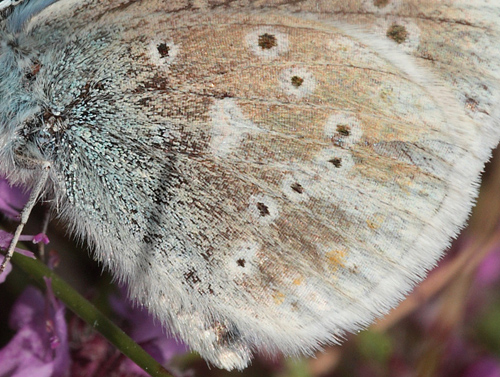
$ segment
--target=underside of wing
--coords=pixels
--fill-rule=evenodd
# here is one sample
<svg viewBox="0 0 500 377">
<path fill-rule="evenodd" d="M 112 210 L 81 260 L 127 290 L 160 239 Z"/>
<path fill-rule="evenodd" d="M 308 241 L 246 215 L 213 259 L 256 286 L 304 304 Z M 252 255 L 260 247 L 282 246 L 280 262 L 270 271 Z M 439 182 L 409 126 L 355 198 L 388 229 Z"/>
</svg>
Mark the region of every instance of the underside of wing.
<svg viewBox="0 0 500 377">
<path fill-rule="evenodd" d="M 312 351 L 323 343 L 338 342 L 346 331 L 356 331 L 393 307 L 433 267 L 452 238 L 464 224 L 476 194 L 479 174 L 500 134 L 499 111 L 500 85 L 499 28 L 490 12 L 498 16 L 500 6 L 478 1 L 465 5 L 414 0 L 377 6 L 367 1 L 318 1 L 284 5 L 251 7 L 236 2 L 226 7 L 211 6 L 166 12 L 158 1 L 132 3 L 109 10 L 96 21 L 101 26 L 90 32 L 101 33 L 109 66 L 93 68 L 91 76 L 104 84 L 89 87 L 100 91 L 100 109 L 113 108 L 116 128 L 106 130 L 107 150 L 97 151 L 90 135 L 103 124 L 98 123 L 89 130 L 86 122 L 66 132 L 93 153 L 92 166 L 112 170 L 113 151 L 127 150 L 126 163 L 106 176 L 94 167 L 95 173 L 106 184 L 100 196 L 108 198 L 107 218 L 86 212 L 84 205 L 69 211 L 86 225 L 76 225 L 94 237 L 98 256 L 131 284 L 131 293 L 208 360 L 223 368 L 243 368 L 249 361 L 252 347 L 293 354 Z M 115 232 L 116 242 L 99 242 Z M 110 261 L 103 245 L 114 250 Z M 124 247 L 134 251 L 133 256 L 120 252 Z"/>
</svg>

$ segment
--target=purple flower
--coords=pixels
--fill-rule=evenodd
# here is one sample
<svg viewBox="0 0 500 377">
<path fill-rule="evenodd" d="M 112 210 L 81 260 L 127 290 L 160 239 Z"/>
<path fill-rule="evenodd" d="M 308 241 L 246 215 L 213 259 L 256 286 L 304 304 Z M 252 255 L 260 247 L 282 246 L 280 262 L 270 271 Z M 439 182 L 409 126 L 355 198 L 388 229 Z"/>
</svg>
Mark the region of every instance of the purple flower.
<svg viewBox="0 0 500 377">
<path fill-rule="evenodd" d="M 29 196 L 25 189 L 22 188 L 22 186 L 11 186 L 9 182 L 4 178 L 0 176 L 0 212 L 1 212 L 8 217 L 14 219 L 18 217 L 20 211 L 24 206 L 27 201 Z"/>
<path fill-rule="evenodd" d="M 118 351 L 105 339 L 99 334 L 90 330 L 89 326 L 77 317 L 70 320 L 69 330 L 72 347 L 71 355 L 73 362 L 70 375 L 92 377 L 102 376 L 113 377 L 136 377 L 149 375 L 132 361 Z M 130 336 L 160 363 L 167 367 L 174 376 L 187 376 L 186 372 L 180 373 L 167 365 L 173 356 L 187 352 L 186 346 L 165 335 L 160 325 L 155 323 L 151 316 L 144 309 L 133 308 L 123 293 L 110 298 L 110 305 L 123 322 L 122 326 Z"/>
<path fill-rule="evenodd" d="M 125 289 L 122 287 L 120 296 L 111 296 L 110 303 L 115 312 L 125 320 L 127 327 L 126 331 L 131 337 L 135 341 L 145 349 L 155 360 L 164 365 L 168 363 L 174 356 L 183 354 L 189 351 L 187 346 L 181 343 L 174 338 L 166 335 L 162 327 L 146 309 L 131 305 L 131 303 L 126 297 Z M 122 366 L 123 370 L 127 370 L 141 376 L 149 376 L 142 369 L 129 359 L 126 359 Z"/>
<path fill-rule="evenodd" d="M 42 242 L 46 244 L 50 243 L 48 238 L 45 234 L 41 233 L 36 235 L 23 235 L 19 237 L 19 241 L 29 241 L 35 244 Z M 6 250 L 9 246 L 13 236 L 12 234 L 2 230 L 0 230 L 0 249 Z M 0 274 L 0 284 L 4 282 L 6 278 L 12 269 L 10 261 L 6 266 L 5 270 Z M 27 250 L 21 249 L 16 247 L 15 251 L 28 257 L 35 258 L 34 254 Z M 3 257 L 4 256 L 0 255 L 0 262 L 3 261 Z"/>
<path fill-rule="evenodd" d="M 61 377 L 68 376 L 70 363 L 67 333 L 67 327 L 64 316 L 64 307 L 53 295 L 49 282 L 46 296 L 34 288 L 28 287 L 18 299 L 14 305 L 10 315 L 9 325 L 16 333 L 9 343 L 0 351 L 0 375 L 5 376 L 28 377 Z"/>
<path fill-rule="evenodd" d="M 22 235 L 19 237 L 19 241 L 25 241 L 32 242 L 35 244 L 42 242 L 46 244 L 50 243 L 48 238 L 44 233 L 40 233 L 35 235 Z M 0 230 L 0 249 L 7 249 L 12 241 L 13 236 L 12 234 L 2 230 Z M 26 256 L 34 258 L 34 254 L 30 251 L 18 248 L 15 248 L 15 251 Z"/>
</svg>

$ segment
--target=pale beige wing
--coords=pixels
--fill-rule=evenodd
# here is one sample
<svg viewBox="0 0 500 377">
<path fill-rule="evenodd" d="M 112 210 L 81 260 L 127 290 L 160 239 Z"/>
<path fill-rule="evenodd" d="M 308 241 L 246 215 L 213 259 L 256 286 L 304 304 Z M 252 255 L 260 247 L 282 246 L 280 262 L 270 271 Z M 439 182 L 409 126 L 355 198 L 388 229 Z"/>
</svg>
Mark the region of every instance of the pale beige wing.
<svg viewBox="0 0 500 377">
<path fill-rule="evenodd" d="M 338 342 L 346 331 L 356 331 L 395 306 L 434 265 L 466 219 L 475 196 L 480 172 L 499 136 L 499 4 L 477 0 L 464 4 L 452 1 L 341 1 L 290 2 L 198 1 L 87 2 L 75 9 L 73 2 L 63 2 L 43 13 L 32 23 L 55 33 L 71 28 L 76 49 L 67 59 L 76 61 L 79 52 L 88 57 L 86 75 L 77 73 L 83 88 L 86 79 L 99 100 L 86 105 L 98 108 L 87 123 L 81 122 L 82 112 L 75 112 L 65 133 L 68 159 L 86 164 L 87 172 L 76 172 L 66 161 L 55 170 L 69 200 L 64 213 L 80 233 L 87 233 L 97 248 L 98 258 L 130 285 L 131 294 L 208 361 L 226 369 L 243 368 L 250 362 L 252 349 L 279 350 L 287 354 L 308 353 L 325 343 Z M 103 185 L 92 185 L 88 172 Z M 95 39 L 94 44 L 80 43 L 82 39 Z M 69 107 L 84 107 L 67 100 Z M 58 10 L 57 19 L 49 10 Z"/>
</svg>

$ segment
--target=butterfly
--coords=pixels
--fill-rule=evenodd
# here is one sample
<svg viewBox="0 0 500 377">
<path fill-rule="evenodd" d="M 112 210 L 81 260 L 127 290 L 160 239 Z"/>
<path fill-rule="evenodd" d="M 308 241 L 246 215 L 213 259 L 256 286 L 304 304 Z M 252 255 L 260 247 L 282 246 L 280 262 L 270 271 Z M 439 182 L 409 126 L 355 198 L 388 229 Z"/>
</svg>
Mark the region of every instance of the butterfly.
<svg viewBox="0 0 500 377">
<path fill-rule="evenodd" d="M 239 0 L 158 1 L 26 0 L 3 11 L 0 32 L 0 170 L 12 182 L 34 188 L 26 214 L 40 195 L 74 234 L 90 243 L 96 259 L 129 287 L 131 297 L 149 309 L 165 327 L 213 365 L 230 370 L 246 368 L 255 350 L 291 354 L 310 353 L 325 344 L 339 343 L 347 332 L 358 331 L 395 306 L 434 266 L 466 220 L 477 193 L 480 172 L 500 137 L 500 3 L 475 0 L 467 2 L 400 0 L 245 1 Z"/>
</svg>

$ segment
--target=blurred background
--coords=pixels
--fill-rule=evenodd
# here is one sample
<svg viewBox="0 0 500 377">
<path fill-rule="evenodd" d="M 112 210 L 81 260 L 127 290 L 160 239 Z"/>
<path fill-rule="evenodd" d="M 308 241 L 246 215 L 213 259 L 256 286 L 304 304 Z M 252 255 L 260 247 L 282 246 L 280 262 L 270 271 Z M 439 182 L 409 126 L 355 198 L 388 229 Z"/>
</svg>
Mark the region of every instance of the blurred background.
<svg viewBox="0 0 500 377">
<path fill-rule="evenodd" d="M 46 255 L 57 255 L 56 272 L 110 317 L 155 357 L 166 365 L 175 376 L 289 376 L 293 377 L 350 376 L 358 377 L 398 376 L 419 376 L 500 377 L 500 154 L 497 150 L 484 172 L 479 198 L 468 225 L 454 242 L 438 265 L 401 305 L 367 330 L 347 337 L 342 345 L 329 347 L 309 358 L 285 358 L 278 356 L 258 355 L 251 367 L 242 372 L 226 372 L 210 366 L 194 354 L 186 352 L 184 347 L 166 336 L 145 311 L 133 307 L 124 297 L 124 289 L 114 285 L 111 278 L 90 258 L 84 245 L 79 245 L 67 237 L 63 226 L 55 221 L 51 222 L 47 234 L 51 241 L 46 247 Z M 72 377 L 133 377 L 146 375 L 90 327 L 70 312 L 66 311 Z M 11 340 L 17 332 L 8 326 L 15 312 L 13 306 L 30 282 L 30 278 L 15 268 L 4 284 L 0 284 L 0 355 L 12 346 Z M 43 206 L 37 206 L 23 234 L 39 234 L 45 211 Z M 15 222 L 3 218 L 3 229 L 11 231 L 15 228 Z"/>
</svg>

